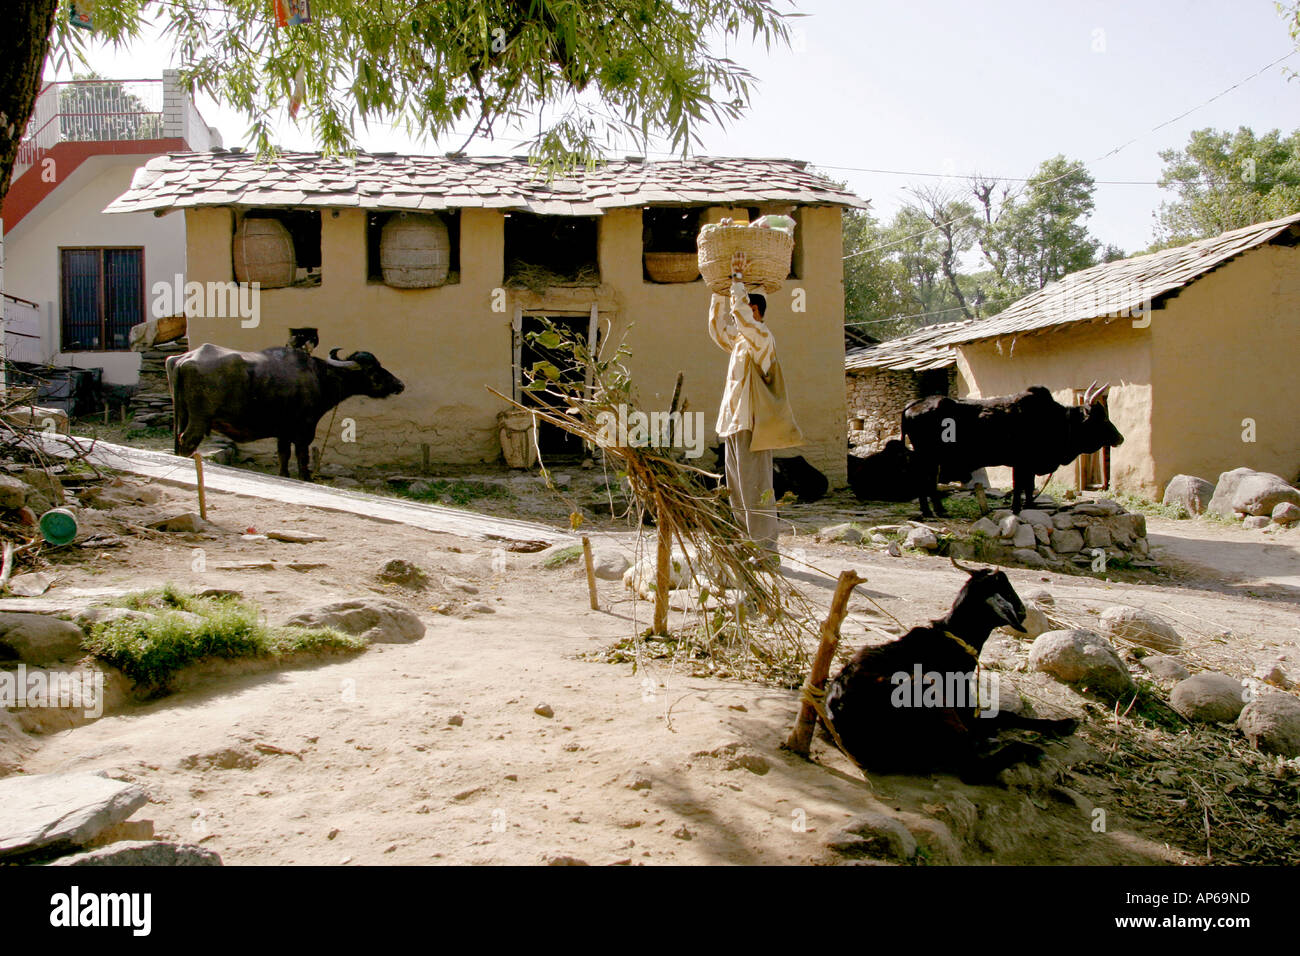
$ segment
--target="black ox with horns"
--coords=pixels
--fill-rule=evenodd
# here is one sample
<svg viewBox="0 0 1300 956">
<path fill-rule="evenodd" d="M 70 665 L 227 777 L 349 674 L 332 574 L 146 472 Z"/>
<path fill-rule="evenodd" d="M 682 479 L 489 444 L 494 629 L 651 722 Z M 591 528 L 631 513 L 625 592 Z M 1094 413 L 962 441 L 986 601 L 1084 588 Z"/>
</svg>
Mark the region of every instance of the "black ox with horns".
<svg viewBox="0 0 1300 956">
<path fill-rule="evenodd" d="M 1037 384 L 1015 395 L 982 399 L 961 399 L 932 395 L 909 403 L 902 413 L 902 438 L 911 445 L 910 470 L 923 516 L 930 516 L 930 502 L 938 515 L 945 514 L 936 489 L 936 481 L 965 480 L 978 468 L 1003 465 L 1013 469 L 1012 511 L 1019 513 L 1023 506 L 1032 507 L 1035 499 L 1034 482 L 1036 475 L 1049 475 L 1081 455 L 1094 453 L 1103 447 L 1122 445 L 1123 437 L 1109 419 L 1105 398 L 1110 385 L 1100 388 L 1093 381 L 1079 406 L 1069 407 L 1057 403 L 1047 388 Z"/>
<path fill-rule="evenodd" d="M 273 437 L 278 440 L 279 474 L 287 477 L 291 443 L 296 451 L 300 479 L 310 481 L 309 449 L 321 417 L 345 399 L 358 395 L 381 399 L 402 392 L 405 384 L 385 369 L 371 353 L 360 350 L 341 360 L 333 348 L 328 359 L 315 358 L 302 349 L 279 347 L 256 352 L 239 351 L 208 343 L 166 360 L 166 371 L 174 408 L 174 452 L 190 456 L 212 429 L 239 443 Z"/>
</svg>

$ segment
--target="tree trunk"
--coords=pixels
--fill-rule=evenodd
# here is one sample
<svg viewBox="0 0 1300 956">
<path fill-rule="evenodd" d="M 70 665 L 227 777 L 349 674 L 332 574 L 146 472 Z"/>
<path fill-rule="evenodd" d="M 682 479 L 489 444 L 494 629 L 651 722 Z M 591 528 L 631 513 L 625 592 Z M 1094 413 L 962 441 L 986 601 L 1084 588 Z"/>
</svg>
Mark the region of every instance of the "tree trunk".
<svg viewBox="0 0 1300 956">
<path fill-rule="evenodd" d="M 0 36 L 8 37 L 6 53 L 0 60 L 0 203 L 4 200 L 9 188 L 18 148 L 40 91 L 45 59 L 49 48 L 58 6 L 57 0 L 8 0 L 0 6 Z"/>
</svg>

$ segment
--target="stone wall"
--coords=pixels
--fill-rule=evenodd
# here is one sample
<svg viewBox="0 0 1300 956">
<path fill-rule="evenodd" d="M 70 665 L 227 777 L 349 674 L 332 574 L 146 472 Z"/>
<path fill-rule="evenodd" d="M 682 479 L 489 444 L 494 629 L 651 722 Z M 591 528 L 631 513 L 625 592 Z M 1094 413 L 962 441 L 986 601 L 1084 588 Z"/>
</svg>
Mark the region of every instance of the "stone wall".
<svg viewBox="0 0 1300 956">
<path fill-rule="evenodd" d="M 848 420 L 847 430 L 850 448 L 861 455 L 879 451 L 887 440 L 899 437 L 901 416 L 904 407 L 910 402 L 932 391 L 923 388 L 923 373 L 910 370 L 883 370 L 866 369 L 847 372 L 846 377 Z M 956 394 L 956 366 L 948 369 L 947 395 Z"/>
</svg>

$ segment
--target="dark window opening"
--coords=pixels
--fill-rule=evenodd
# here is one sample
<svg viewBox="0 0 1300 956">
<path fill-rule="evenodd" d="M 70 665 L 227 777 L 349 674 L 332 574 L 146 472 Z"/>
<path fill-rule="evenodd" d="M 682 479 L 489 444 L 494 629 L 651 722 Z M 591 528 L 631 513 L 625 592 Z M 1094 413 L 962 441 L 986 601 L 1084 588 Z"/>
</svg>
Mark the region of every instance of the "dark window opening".
<svg viewBox="0 0 1300 956">
<path fill-rule="evenodd" d="M 129 329 L 145 320 L 144 310 L 143 249 L 139 248 L 60 249 L 61 325 L 61 350 L 66 351 L 112 351 L 129 349 Z"/>
<path fill-rule="evenodd" d="M 370 212 L 366 218 L 367 272 L 367 281 L 383 282 L 383 274 L 381 262 L 381 243 L 383 226 L 396 212 Z M 449 262 L 448 275 L 445 284 L 458 284 L 460 280 L 460 210 L 443 210 L 436 213 L 447 228 L 449 245 Z"/>
<path fill-rule="evenodd" d="M 550 286 L 597 286 L 600 281 L 598 258 L 598 225 L 595 217 L 544 216 L 527 213 L 515 212 L 507 215 L 505 221 L 504 254 L 507 285 L 541 291 Z"/>
<path fill-rule="evenodd" d="M 922 397 L 938 395 L 945 396 L 950 395 L 948 368 L 940 368 L 921 371 L 918 377 L 917 397 Z"/>
<path fill-rule="evenodd" d="M 652 207 L 643 210 L 643 252 L 650 253 L 662 252 L 683 253 L 697 253 L 697 238 L 704 207 Z"/>
<path fill-rule="evenodd" d="M 536 363 L 548 362 L 558 370 L 560 381 L 568 383 L 584 382 L 584 371 L 575 361 L 573 350 L 562 346 L 555 349 L 548 349 L 536 343 L 534 333 L 542 333 L 546 328 L 544 322 L 548 322 L 560 332 L 562 336 L 575 342 L 587 343 L 590 316 L 548 316 L 524 315 L 521 319 L 518 378 L 521 386 L 530 380 L 523 372 L 532 370 Z M 587 456 L 583 441 L 567 431 L 546 422 L 539 422 L 537 436 L 538 446 L 543 460 L 569 459 L 580 460 Z M 523 404 L 537 404 L 563 411 L 560 399 L 545 393 L 520 389 Z"/>
<path fill-rule="evenodd" d="M 294 285 L 320 285 L 322 257 L 321 248 L 321 213 L 317 211 L 292 209 L 254 209 L 247 212 L 244 218 L 267 218 L 276 220 L 286 227 L 293 243 L 297 270 Z"/>
</svg>

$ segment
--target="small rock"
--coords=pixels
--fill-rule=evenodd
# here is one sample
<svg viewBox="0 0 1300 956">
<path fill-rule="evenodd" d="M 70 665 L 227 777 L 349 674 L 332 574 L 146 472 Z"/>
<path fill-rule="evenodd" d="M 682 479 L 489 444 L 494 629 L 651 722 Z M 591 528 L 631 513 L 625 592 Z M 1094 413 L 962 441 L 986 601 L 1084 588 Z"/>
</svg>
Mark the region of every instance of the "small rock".
<svg viewBox="0 0 1300 956">
<path fill-rule="evenodd" d="M 78 658 L 85 654 L 80 646 L 85 634 L 75 622 L 60 620 L 48 615 L 13 612 L 0 614 L 0 652 L 0 657 L 11 657 L 28 664 L 43 665 L 52 664 L 60 660 Z"/>
<path fill-rule="evenodd" d="M 1018 563 L 1024 566 L 1034 568 L 1043 568 L 1047 567 L 1047 560 L 1035 550 L 1031 548 L 1020 548 L 1012 551 L 1011 558 Z"/>
<path fill-rule="evenodd" d="M 1038 542 L 1035 527 L 1027 523 L 1021 523 L 1015 530 L 1012 539 L 1013 547 L 1019 549 L 1031 549 L 1035 548 Z"/>
<path fill-rule="evenodd" d="M 1182 638 L 1174 628 L 1153 612 L 1129 606 L 1112 606 L 1102 613 L 1099 620 L 1099 631 L 1112 641 L 1136 644 L 1163 653 L 1167 653 L 1179 650 L 1183 643 Z"/>
<path fill-rule="evenodd" d="M 1140 659 L 1140 665 L 1160 682 L 1176 682 L 1184 680 L 1191 676 L 1189 671 L 1182 662 L 1175 657 L 1162 654 L 1153 654 Z"/>
<path fill-rule="evenodd" d="M 333 627 L 345 633 L 362 637 L 371 643 L 406 643 L 424 637 L 425 626 L 415 614 L 397 602 L 376 596 L 337 602 L 295 615 L 286 622 L 288 626 L 315 627 Z"/>
<path fill-rule="evenodd" d="M 1039 588 L 1026 593 L 1023 598 L 1025 602 L 1031 602 L 1045 606 L 1054 606 L 1056 602 L 1053 595 L 1048 590 Z"/>
<path fill-rule="evenodd" d="M 1238 727 L 1254 747 L 1264 753 L 1276 754 L 1288 759 L 1300 756 L 1300 701 L 1289 695 L 1270 691 L 1258 697 L 1243 708 L 1237 720 Z"/>
<path fill-rule="evenodd" d="M 545 718 L 554 718 L 554 712 L 550 705 L 545 703 L 540 703 L 534 707 L 534 713 Z"/>
<path fill-rule="evenodd" d="M 1283 689 L 1289 688 L 1291 683 L 1283 662 L 1278 661 L 1258 663 L 1252 676 L 1268 684 Z"/>
<path fill-rule="evenodd" d="M 460 714 L 456 714 L 448 717 L 447 724 L 450 726 L 454 726 L 458 727 L 463 725 L 464 721 L 464 716 Z"/>
<path fill-rule="evenodd" d="M 972 534 L 982 534 L 991 537 L 998 537 L 1000 533 L 999 526 L 988 517 L 982 517 L 973 523 L 970 530 Z"/>
<path fill-rule="evenodd" d="M 633 783 L 629 785 L 629 789 L 636 791 L 652 789 L 652 782 L 649 778 L 643 777 L 638 777 Z"/>
<path fill-rule="evenodd" d="M 1190 720 L 1207 723 L 1231 721 L 1237 719 L 1244 706 L 1242 681 L 1225 674 L 1208 672 L 1194 675 L 1177 683 L 1171 691 L 1169 702 L 1173 709 Z"/>
<path fill-rule="evenodd" d="M 95 624 L 114 622 L 120 620 L 147 620 L 152 616 L 144 612 L 118 607 L 101 607 L 97 606 L 84 609 L 75 616 L 74 621 L 84 632 L 89 633 Z"/>
<path fill-rule="evenodd" d="M 386 563 L 378 576 L 385 581 L 416 589 L 422 589 L 428 586 L 428 575 L 420 567 L 404 559 L 393 559 Z"/>
<path fill-rule="evenodd" d="M 593 545 L 593 570 L 596 577 L 603 580 L 621 580 L 622 576 L 631 564 L 631 560 L 627 553 L 618 546 L 611 544 Z"/>
<path fill-rule="evenodd" d="M 49 590 L 55 580 L 54 576 L 46 572 L 33 572 L 14 576 L 8 583 L 8 589 L 12 594 L 22 597 L 37 597 Z"/>
<path fill-rule="evenodd" d="M 1089 524 L 1085 530 L 1085 543 L 1088 548 L 1106 548 L 1111 546 L 1113 542 L 1110 530 L 1102 524 Z"/>
<path fill-rule="evenodd" d="M 689 841 L 693 839 L 693 834 L 684 823 L 683 825 L 673 832 L 671 836 L 684 841 Z"/>
<path fill-rule="evenodd" d="M 28 485 L 16 478 L 6 475 L 0 475 L 0 510 L 15 510 L 21 508 L 25 505 L 28 494 Z"/>
<path fill-rule="evenodd" d="M 294 530 L 267 530 L 264 535 L 271 540 L 293 543 L 306 543 L 323 541 L 327 540 L 326 536 L 319 534 Z"/>
<path fill-rule="evenodd" d="M 1300 521 L 1300 505 L 1290 502 L 1282 502 L 1275 506 L 1271 513 L 1271 518 L 1274 523 L 1288 527 Z"/>
<path fill-rule="evenodd" d="M 546 866 L 589 866 L 588 862 L 579 858 L 567 855 L 557 855 L 546 858 Z"/>
<path fill-rule="evenodd" d="M 222 861 L 218 854 L 201 846 L 163 841 L 142 840 L 115 842 L 98 849 L 61 858 L 49 865 L 57 866 L 222 866 Z"/>
<path fill-rule="evenodd" d="M 467 605 L 467 610 L 472 613 L 487 614 L 492 614 L 496 612 L 493 607 L 483 602 L 475 602 Z"/>
<path fill-rule="evenodd" d="M 1061 554 L 1070 554 L 1080 552 L 1084 545 L 1084 536 L 1074 529 L 1059 529 L 1051 533 L 1051 546 L 1053 550 Z"/>
<path fill-rule="evenodd" d="M 225 597 L 242 598 L 243 594 L 242 591 L 235 589 L 215 587 L 209 587 L 196 592 L 196 597 L 207 598 L 220 598 Z"/>
<path fill-rule="evenodd" d="M 1032 670 L 1044 672 L 1060 681 L 1115 698 L 1132 691 L 1132 679 L 1114 647 L 1101 635 L 1086 629 L 1046 631 L 1036 639 L 1030 651 L 1029 665 Z"/>
<path fill-rule="evenodd" d="M 909 548 L 928 551 L 932 551 L 938 548 L 939 544 L 937 536 L 928 528 L 913 528 L 906 536 L 904 546 Z"/>
<path fill-rule="evenodd" d="M 859 857 L 890 858 L 900 860 L 909 860 L 915 856 L 917 847 L 916 839 L 899 820 L 881 813 L 869 811 L 854 817 L 842 827 L 832 832 L 825 845 L 843 856 Z"/>
<path fill-rule="evenodd" d="M 1036 527 L 1041 527 L 1050 531 L 1053 527 L 1053 523 L 1052 516 L 1045 511 L 1037 509 L 1023 509 L 1019 516 L 1022 521 L 1030 524 Z"/>
<path fill-rule="evenodd" d="M 361 487 L 361 482 L 351 477 L 342 476 L 331 479 L 333 487 L 341 489 L 356 489 Z"/>
<path fill-rule="evenodd" d="M 897 541 L 890 540 L 886 547 L 886 553 L 892 557 L 899 557 L 902 555 L 902 551 Z"/>
<path fill-rule="evenodd" d="M 1076 515 L 1093 517 L 1113 515 L 1123 513 L 1124 509 L 1117 503 L 1109 499 L 1102 498 L 1091 501 L 1086 501 L 1075 505 L 1073 510 Z"/>
<path fill-rule="evenodd" d="M 1257 530 L 1266 528 L 1270 523 L 1270 518 L 1262 516 L 1247 516 L 1242 521 L 1243 528 Z"/>
<path fill-rule="evenodd" d="M 197 513 L 187 512 L 152 523 L 147 526 L 152 529 L 177 533 L 196 533 L 201 531 L 207 526 Z"/>
<path fill-rule="evenodd" d="M 862 531 L 856 528 L 850 523 L 843 523 L 821 529 L 816 536 L 821 541 L 836 541 L 848 544 L 860 544 L 864 536 Z"/>
</svg>

